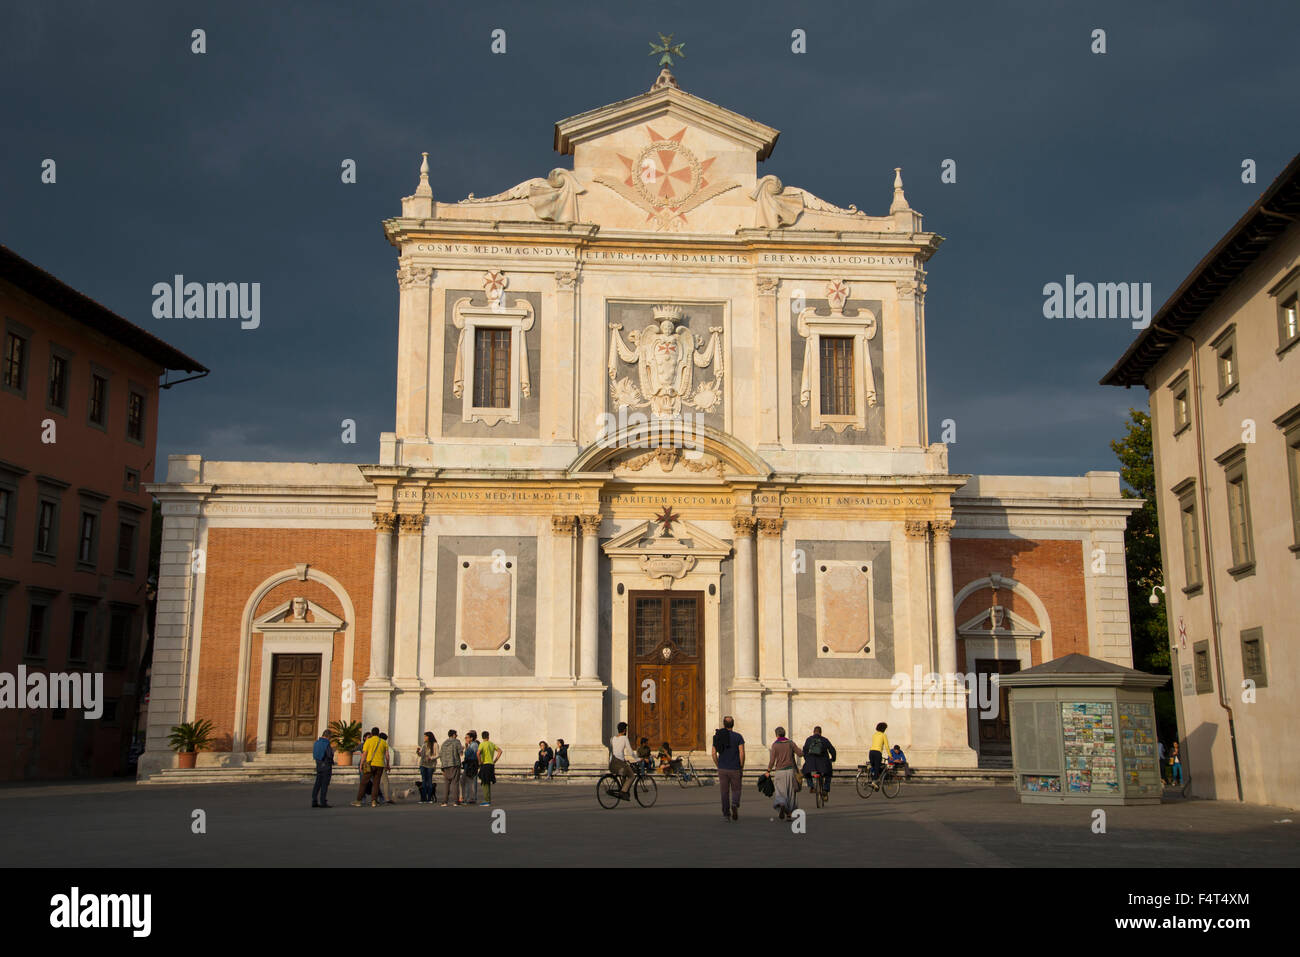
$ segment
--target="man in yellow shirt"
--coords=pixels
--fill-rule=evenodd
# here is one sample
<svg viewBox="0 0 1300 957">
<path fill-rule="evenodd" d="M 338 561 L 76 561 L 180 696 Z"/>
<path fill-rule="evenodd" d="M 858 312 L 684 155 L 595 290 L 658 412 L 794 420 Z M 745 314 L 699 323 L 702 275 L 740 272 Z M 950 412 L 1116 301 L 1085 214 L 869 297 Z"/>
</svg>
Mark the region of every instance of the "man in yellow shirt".
<svg viewBox="0 0 1300 957">
<path fill-rule="evenodd" d="M 879 789 L 879 780 L 883 770 L 883 756 L 890 752 L 890 745 L 886 734 L 887 724 L 883 722 L 877 724 L 872 737 L 869 759 L 872 773 L 872 787 Z"/>
<path fill-rule="evenodd" d="M 491 806 L 491 787 L 495 780 L 495 764 L 504 751 L 490 740 L 490 732 L 482 731 L 482 740 L 478 747 L 479 767 L 479 779 L 483 786 L 484 798 L 480 806 Z"/>
<path fill-rule="evenodd" d="M 379 729 L 375 726 L 363 747 L 363 774 L 356 798 L 351 805 L 355 807 L 363 806 L 362 800 L 366 792 L 368 784 L 373 784 L 371 807 L 379 806 L 378 799 L 382 777 L 387 765 L 388 742 L 380 737 Z"/>
</svg>

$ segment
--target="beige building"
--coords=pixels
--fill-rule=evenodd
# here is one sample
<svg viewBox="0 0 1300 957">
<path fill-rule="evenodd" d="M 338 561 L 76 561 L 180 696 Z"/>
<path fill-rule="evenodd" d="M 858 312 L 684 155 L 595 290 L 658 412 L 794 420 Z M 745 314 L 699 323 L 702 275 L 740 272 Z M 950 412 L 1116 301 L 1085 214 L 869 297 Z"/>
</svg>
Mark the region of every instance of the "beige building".
<svg viewBox="0 0 1300 957">
<path fill-rule="evenodd" d="M 615 722 L 679 750 L 701 750 L 727 712 L 752 742 L 769 740 L 778 725 L 800 737 L 820 723 L 846 762 L 864 758 L 874 724 L 885 720 L 916 766 L 964 767 L 1010 754 L 1005 716 L 971 716 L 963 673 L 1002 674 L 1074 651 L 1130 664 L 1122 539 L 1128 509 L 1114 472 L 1048 479 L 955 476 L 926 428 L 925 266 L 941 244 L 907 201 L 899 172 L 880 171 L 880 214 L 838 206 L 759 171 L 776 144 L 777 130 L 683 91 L 666 69 L 647 92 L 556 123 L 555 148 L 573 164 L 491 195 L 440 202 L 423 165 L 417 187 L 384 229 L 396 252 L 399 343 L 394 430 L 381 435 L 376 464 L 237 463 L 175 455 L 159 496 L 165 530 L 149 742 L 141 773 L 171 766 L 165 730 L 182 717 L 214 720 L 219 744 L 200 764 L 276 761 L 306 749 L 327 719 L 356 719 L 391 730 L 405 762 L 423 730 L 489 729 L 512 765 L 530 765 L 540 739 L 566 739 L 576 763 L 602 763 Z M 898 698 L 900 679 L 917 682 L 916 698 Z"/>
<path fill-rule="evenodd" d="M 1300 660 L 1297 622 L 1300 618 L 1300 346 L 1296 296 L 1300 291 L 1300 155 L 1193 270 L 1102 382 L 1149 389 L 1159 515 L 1180 736 L 1196 796 L 1300 807 L 1300 763 L 1294 759 Z"/>
</svg>

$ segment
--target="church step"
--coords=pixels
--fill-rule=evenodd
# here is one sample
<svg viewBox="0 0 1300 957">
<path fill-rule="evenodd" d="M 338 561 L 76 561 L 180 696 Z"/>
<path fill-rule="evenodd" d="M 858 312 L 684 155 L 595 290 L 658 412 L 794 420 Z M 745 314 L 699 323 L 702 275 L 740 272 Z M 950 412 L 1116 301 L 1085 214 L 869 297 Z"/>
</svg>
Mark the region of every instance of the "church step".
<svg viewBox="0 0 1300 957">
<path fill-rule="evenodd" d="M 143 784 L 206 784 L 210 783 L 289 782 L 304 783 L 313 780 L 314 773 L 310 766 L 275 766 L 250 762 L 238 767 L 219 767 L 188 769 L 169 768 L 137 782 Z M 1015 777 L 1012 768 L 913 768 L 909 784 L 969 784 L 1010 785 Z M 585 766 L 558 773 L 551 779 L 534 780 L 531 769 L 503 768 L 496 773 L 501 782 L 548 786 L 568 784 L 592 784 L 608 771 L 605 767 Z M 419 770 L 410 766 L 389 771 L 391 780 L 402 786 L 419 781 Z M 358 777 L 356 766 L 334 768 L 333 781 Z M 712 768 L 699 771 L 706 786 L 716 785 L 716 772 Z M 835 776 L 840 781 L 856 776 L 857 768 L 841 770 Z M 743 775 L 746 783 L 756 779 L 761 771 L 750 769 Z M 661 784 L 675 785 L 675 780 L 657 774 L 656 781 Z M 440 772 L 434 778 L 441 781 Z"/>
</svg>

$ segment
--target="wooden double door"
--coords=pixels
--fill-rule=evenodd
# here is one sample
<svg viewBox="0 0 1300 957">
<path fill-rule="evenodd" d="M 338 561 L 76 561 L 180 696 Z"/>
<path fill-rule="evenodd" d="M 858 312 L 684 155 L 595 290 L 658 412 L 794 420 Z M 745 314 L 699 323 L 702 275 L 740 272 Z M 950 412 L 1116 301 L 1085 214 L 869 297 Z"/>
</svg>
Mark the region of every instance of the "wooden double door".
<svg viewBox="0 0 1300 957">
<path fill-rule="evenodd" d="M 1012 752 L 1009 707 L 1009 689 L 999 687 L 997 694 L 997 715 L 986 718 L 981 711 L 978 717 L 979 743 L 979 754 L 991 756 L 1010 756 Z M 983 695 L 987 676 L 1013 674 L 1021 670 L 1020 660 L 1004 659 L 976 659 L 975 668 L 978 684 L 976 693 Z M 983 704 L 978 698 L 971 704 Z"/>
<path fill-rule="evenodd" d="M 704 745 L 703 653 L 704 647 L 704 598 L 702 592 L 633 591 L 629 593 L 630 710 L 630 734 L 635 744 L 645 736 L 655 752 L 666 740 L 675 752 L 701 749 Z"/>
<path fill-rule="evenodd" d="M 318 723 L 321 671 L 321 654 L 274 654 L 272 658 L 270 709 L 268 728 L 268 752 L 299 752 L 310 751 L 322 728 Z"/>
</svg>

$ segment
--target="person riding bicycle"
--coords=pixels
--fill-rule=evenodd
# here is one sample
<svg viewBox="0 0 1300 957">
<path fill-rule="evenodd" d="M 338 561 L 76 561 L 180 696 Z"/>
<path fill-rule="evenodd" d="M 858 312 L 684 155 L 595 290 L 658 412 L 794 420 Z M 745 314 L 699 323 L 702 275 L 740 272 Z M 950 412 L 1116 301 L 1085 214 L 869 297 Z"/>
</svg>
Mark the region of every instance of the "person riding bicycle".
<svg viewBox="0 0 1300 957">
<path fill-rule="evenodd" d="M 636 750 L 632 747 L 627 734 L 628 726 L 626 722 L 619 722 L 617 726 L 617 735 L 610 740 L 611 759 L 609 765 L 610 772 L 619 776 L 620 784 L 619 799 L 629 800 L 629 785 L 636 775 L 633 765 L 637 760 Z"/>
<path fill-rule="evenodd" d="M 869 759 L 872 775 L 872 787 L 879 789 L 879 780 L 883 771 L 883 756 L 889 753 L 891 749 L 886 733 L 887 727 L 886 722 L 879 722 L 873 734 L 869 754 Z"/>
<path fill-rule="evenodd" d="M 811 790 L 814 784 L 813 777 L 815 773 L 821 775 L 821 788 L 826 798 L 828 798 L 833 770 L 832 764 L 837 758 L 835 749 L 829 740 L 822 735 L 820 726 L 815 726 L 812 735 L 807 738 L 803 746 L 804 759 L 803 775 Z"/>
</svg>

